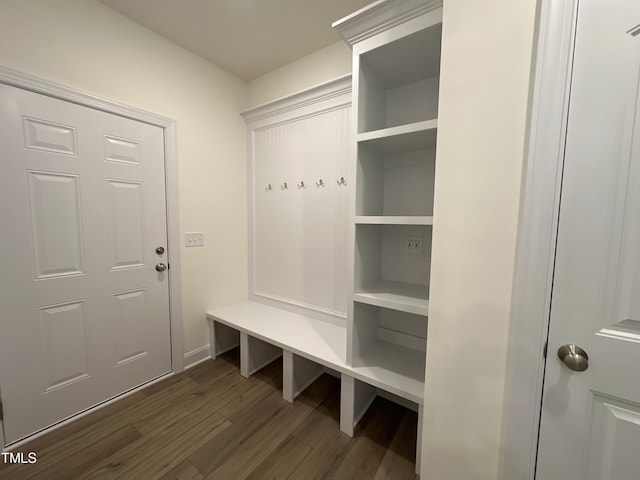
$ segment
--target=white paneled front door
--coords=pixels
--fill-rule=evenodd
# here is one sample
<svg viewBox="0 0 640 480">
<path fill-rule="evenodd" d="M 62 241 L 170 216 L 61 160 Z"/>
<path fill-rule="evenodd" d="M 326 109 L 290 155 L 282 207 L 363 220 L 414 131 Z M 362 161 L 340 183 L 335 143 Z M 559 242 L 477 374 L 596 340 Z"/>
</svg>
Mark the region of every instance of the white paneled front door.
<svg viewBox="0 0 640 480">
<path fill-rule="evenodd" d="M 168 271 L 156 272 L 156 264 L 167 264 L 167 253 L 156 254 L 156 247 L 167 248 L 163 129 L 129 119 L 0 84 L 0 257 L 1 261 L 0 388 L 3 403 L 5 440 L 7 445 L 170 371 L 171 361 L 168 290 Z"/>
<path fill-rule="evenodd" d="M 538 480 L 623 480 L 640 479 L 640 96 L 640 2 L 636 0 L 579 0 L 557 247 L 537 468 Z M 567 354 L 563 363 L 558 352 L 564 345 L 575 346 L 560 352 Z"/>
</svg>

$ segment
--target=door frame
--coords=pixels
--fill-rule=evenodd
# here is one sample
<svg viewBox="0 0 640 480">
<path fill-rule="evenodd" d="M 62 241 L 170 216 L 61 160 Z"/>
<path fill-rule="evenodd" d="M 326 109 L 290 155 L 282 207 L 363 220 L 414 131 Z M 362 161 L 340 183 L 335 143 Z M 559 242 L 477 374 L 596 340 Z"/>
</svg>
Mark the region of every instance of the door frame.
<svg viewBox="0 0 640 480">
<path fill-rule="evenodd" d="M 167 218 L 167 248 L 170 265 L 170 273 L 168 277 L 171 351 L 171 363 L 173 372 L 177 373 L 184 370 L 184 359 L 183 336 L 181 278 L 180 246 L 176 141 L 176 124 L 175 120 L 137 108 L 125 105 L 11 69 L 0 66 L 0 83 L 47 96 L 156 126 L 163 129 L 164 137 L 166 214 Z M 0 419 L 0 445 L 4 446 L 4 438 L 2 438 L 2 425 Z"/>
<path fill-rule="evenodd" d="M 574 47 L 575 27 L 579 0 L 538 0 L 529 103 L 528 130 L 524 165 L 512 302 L 507 369 L 505 385 L 499 478 L 506 480 L 515 478 L 534 480 L 536 471 L 536 460 L 545 364 L 544 350 L 548 335 L 556 241 L 558 222 Z"/>
</svg>

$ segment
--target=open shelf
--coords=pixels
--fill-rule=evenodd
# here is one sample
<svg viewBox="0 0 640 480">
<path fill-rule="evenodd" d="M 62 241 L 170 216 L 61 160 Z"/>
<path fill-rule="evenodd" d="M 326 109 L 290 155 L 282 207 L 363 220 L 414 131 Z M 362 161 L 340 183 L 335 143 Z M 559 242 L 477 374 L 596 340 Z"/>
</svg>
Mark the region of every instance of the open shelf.
<svg viewBox="0 0 640 480">
<path fill-rule="evenodd" d="M 417 225 L 393 225 L 361 224 L 356 226 L 355 275 L 354 292 L 366 292 L 368 288 L 388 282 L 398 282 L 426 288 L 429 283 L 429 276 L 431 260 L 431 226 Z M 422 239 L 422 253 L 417 253 L 406 252 L 405 241 L 408 237 Z"/>
<path fill-rule="evenodd" d="M 425 363 L 425 352 L 401 347 L 392 343 L 382 341 L 377 344 L 375 349 L 360 357 L 358 365 L 354 365 L 351 369 L 353 376 L 372 385 L 411 401 L 422 404 L 424 395 Z"/>
<path fill-rule="evenodd" d="M 354 293 L 354 301 L 367 304 L 424 316 L 428 316 L 428 294 L 429 288 L 426 286 L 390 281 L 381 281 L 376 284 L 362 289 Z"/>
<path fill-rule="evenodd" d="M 442 29 L 441 23 L 365 52 L 359 56 L 358 132 L 363 133 L 437 118 L 440 68 L 440 52 Z"/>
<path fill-rule="evenodd" d="M 432 119 L 399 126 L 386 128 L 358 134 L 357 137 L 358 144 L 365 144 L 383 154 L 408 152 L 418 150 L 435 149 L 436 145 L 437 129 L 437 119 Z"/>
<path fill-rule="evenodd" d="M 355 216 L 355 224 L 400 225 L 433 225 L 433 216 Z"/>
<path fill-rule="evenodd" d="M 427 317 L 368 304 L 355 303 L 352 336 L 352 368 L 355 377 L 367 378 L 367 382 L 408 399 L 421 403 L 424 387 Z"/>
<path fill-rule="evenodd" d="M 435 150 L 419 150 L 400 153 L 384 153 L 368 144 L 373 142 L 365 142 L 358 145 L 358 151 L 356 181 L 356 217 L 431 217 L 433 213 L 433 200 L 435 169 Z"/>
<path fill-rule="evenodd" d="M 442 23 L 437 23 L 431 27 L 418 31 L 412 34 L 404 36 L 396 40 L 365 52 L 361 55 L 361 59 L 382 84 L 389 88 L 393 88 L 413 83 L 421 79 L 433 77 L 440 74 Z"/>
</svg>

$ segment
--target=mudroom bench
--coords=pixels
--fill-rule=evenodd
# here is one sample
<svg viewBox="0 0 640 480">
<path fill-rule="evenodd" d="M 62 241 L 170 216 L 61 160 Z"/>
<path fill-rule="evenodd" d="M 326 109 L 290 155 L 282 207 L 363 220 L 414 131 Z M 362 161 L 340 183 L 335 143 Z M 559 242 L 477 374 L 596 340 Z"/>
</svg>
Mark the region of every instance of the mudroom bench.
<svg viewBox="0 0 640 480">
<path fill-rule="evenodd" d="M 328 372 L 341 378 L 340 430 L 352 437 L 355 426 L 378 394 L 391 395 L 396 400 L 410 400 L 404 405 L 417 407 L 420 418 L 422 413 L 422 382 L 416 381 L 414 386 L 409 379 L 405 378 L 405 387 L 395 388 L 374 375 L 368 369 L 348 365 L 346 361 L 347 343 L 347 332 L 345 327 L 253 301 L 249 300 L 212 310 L 207 313 L 209 324 L 211 357 L 215 359 L 218 355 L 240 346 L 240 373 L 247 378 L 279 357 L 283 356 L 283 398 L 291 402 L 323 373 Z"/>
</svg>

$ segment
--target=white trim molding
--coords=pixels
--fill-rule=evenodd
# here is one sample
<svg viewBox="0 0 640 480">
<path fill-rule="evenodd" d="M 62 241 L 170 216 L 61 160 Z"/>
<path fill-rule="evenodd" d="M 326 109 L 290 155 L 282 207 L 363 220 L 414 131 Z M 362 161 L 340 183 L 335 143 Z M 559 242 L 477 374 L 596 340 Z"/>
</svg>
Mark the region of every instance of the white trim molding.
<svg viewBox="0 0 640 480">
<path fill-rule="evenodd" d="M 314 86 L 299 92 L 294 93 L 259 106 L 254 107 L 241 113 L 246 123 L 257 129 L 263 125 L 264 121 L 268 121 L 268 125 L 273 125 L 275 117 L 279 121 L 291 120 L 305 115 L 309 106 L 314 114 L 318 111 L 316 105 L 326 102 L 323 109 L 330 108 L 337 108 L 351 103 L 351 98 L 344 95 L 350 94 L 352 89 L 351 74 L 347 74 L 335 79 Z"/>
<path fill-rule="evenodd" d="M 140 109 L 125 105 L 33 76 L 0 66 L 0 83 L 16 87 L 25 90 L 117 115 L 163 128 L 164 132 L 165 174 L 168 245 L 168 258 L 170 266 L 169 290 L 172 370 L 177 373 L 184 370 L 181 279 L 180 246 L 180 237 L 178 211 L 178 189 L 176 131 L 175 120 Z"/>
<path fill-rule="evenodd" d="M 211 359 L 210 349 L 210 345 L 209 344 L 191 351 L 184 354 L 184 368 L 187 369 L 191 368 L 207 360 Z"/>
<path fill-rule="evenodd" d="M 538 6 L 537 39 L 535 46 L 534 64 L 525 169 L 524 173 L 513 296 L 508 368 L 505 387 L 500 478 L 505 480 L 516 479 L 534 479 L 544 371 L 544 348 L 547 339 L 559 208 L 573 55 L 574 30 L 578 0 L 541 0 Z"/>
<path fill-rule="evenodd" d="M 332 27 L 345 42 L 351 46 L 397 25 L 404 23 L 443 6 L 443 0 L 379 0 L 333 23 Z"/>
</svg>

